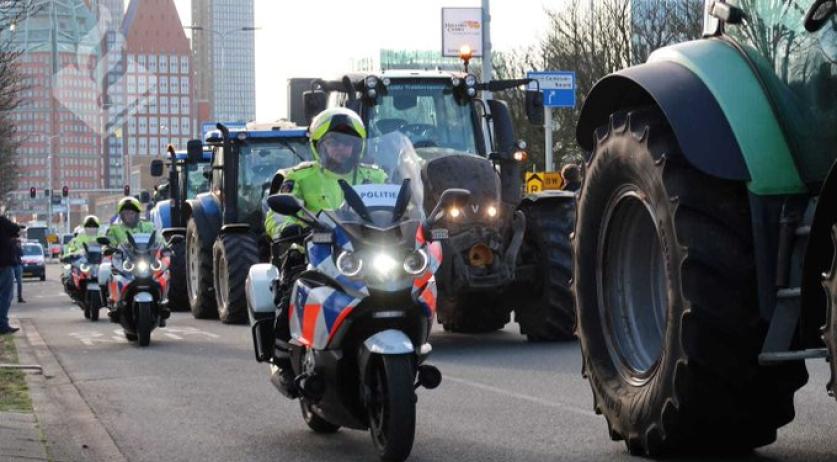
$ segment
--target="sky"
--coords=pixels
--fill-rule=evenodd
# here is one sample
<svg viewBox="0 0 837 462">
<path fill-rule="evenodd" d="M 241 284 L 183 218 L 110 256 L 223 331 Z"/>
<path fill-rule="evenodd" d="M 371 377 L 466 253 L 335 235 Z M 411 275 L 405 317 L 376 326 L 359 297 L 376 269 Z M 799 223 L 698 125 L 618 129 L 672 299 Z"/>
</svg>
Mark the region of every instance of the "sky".
<svg viewBox="0 0 837 462">
<path fill-rule="evenodd" d="M 329 77 L 350 70 L 351 59 L 376 56 L 380 48 L 441 50 L 441 7 L 480 7 L 480 0 L 292 0 L 255 0 L 255 26 L 262 28 L 256 32 L 256 82 L 257 120 L 270 121 L 286 116 L 286 81 L 292 77 Z M 543 8 L 557 9 L 564 0 L 494 0 L 490 2 L 492 47 L 497 51 L 506 51 L 534 44 L 544 33 L 548 23 Z M 184 24 L 191 24 L 190 0 L 174 0 Z"/>
</svg>

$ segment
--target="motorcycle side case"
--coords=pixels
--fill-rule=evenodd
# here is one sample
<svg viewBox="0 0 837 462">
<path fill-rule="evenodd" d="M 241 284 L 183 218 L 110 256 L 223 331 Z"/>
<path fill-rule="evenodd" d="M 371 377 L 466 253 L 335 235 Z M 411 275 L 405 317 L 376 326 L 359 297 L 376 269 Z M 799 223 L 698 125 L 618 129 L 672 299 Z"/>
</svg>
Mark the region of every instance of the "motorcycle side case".
<svg viewBox="0 0 837 462">
<path fill-rule="evenodd" d="M 274 328 L 275 310 L 274 283 L 278 278 L 279 274 L 278 270 L 274 265 L 267 263 L 252 265 L 245 283 L 245 293 L 247 301 L 249 318 L 251 326 L 256 360 L 260 362 L 269 360 L 272 355 L 275 338 Z"/>
<path fill-rule="evenodd" d="M 245 292 L 251 325 L 262 319 L 274 317 L 276 308 L 274 303 L 275 297 L 273 290 L 274 282 L 278 279 L 279 275 L 278 269 L 274 265 L 267 263 L 262 263 L 251 266 L 245 284 Z"/>
<path fill-rule="evenodd" d="M 100 286 L 107 286 L 111 276 L 111 272 L 112 266 L 111 262 L 102 262 L 99 267 L 98 274 L 98 282 Z"/>
</svg>

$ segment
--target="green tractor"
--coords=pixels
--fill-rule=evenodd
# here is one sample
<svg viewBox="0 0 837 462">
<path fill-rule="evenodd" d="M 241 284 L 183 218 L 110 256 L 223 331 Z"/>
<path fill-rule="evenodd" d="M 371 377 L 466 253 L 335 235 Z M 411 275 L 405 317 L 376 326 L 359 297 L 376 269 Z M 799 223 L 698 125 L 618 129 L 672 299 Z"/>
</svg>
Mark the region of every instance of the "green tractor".
<svg viewBox="0 0 837 462">
<path fill-rule="evenodd" d="M 586 99 L 577 128 L 577 141 L 589 154 L 584 184 L 579 195 L 574 239 L 574 290 L 577 303 L 577 331 L 583 354 L 583 371 L 593 390 L 595 411 L 605 415 L 612 440 L 624 440 L 631 454 L 654 455 L 697 450 L 743 451 L 775 441 L 778 428 L 794 419 L 794 393 L 808 381 L 804 359 L 827 358 L 831 364 L 830 394 L 837 388 L 837 274 L 833 238 L 837 238 L 837 26 L 835 1 L 807 0 L 790 2 L 706 1 L 704 38 L 656 50 L 645 64 L 622 70 L 599 80 Z"/>
</svg>

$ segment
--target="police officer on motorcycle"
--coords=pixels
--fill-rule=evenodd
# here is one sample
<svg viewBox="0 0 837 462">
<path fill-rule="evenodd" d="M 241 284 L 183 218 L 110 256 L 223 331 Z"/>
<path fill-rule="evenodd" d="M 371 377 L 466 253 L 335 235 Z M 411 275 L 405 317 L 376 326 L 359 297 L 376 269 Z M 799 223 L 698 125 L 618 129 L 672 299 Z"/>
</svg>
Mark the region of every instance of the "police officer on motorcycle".
<svg viewBox="0 0 837 462">
<path fill-rule="evenodd" d="M 285 177 L 279 192 L 292 194 L 302 200 L 306 208 L 315 213 L 324 210 L 333 210 L 339 207 L 344 199 L 338 181 L 342 179 L 351 185 L 385 183 L 387 174 L 377 166 L 359 163 L 364 150 L 367 133 L 361 118 L 353 111 L 343 108 L 336 108 L 323 111 L 313 119 L 309 128 L 311 149 L 314 160 L 302 163 L 291 169 L 284 171 Z M 294 379 L 288 352 L 290 333 L 287 306 L 293 280 L 292 276 L 285 275 L 280 283 L 280 302 L 277 309 L 276 326 L 276 341 L 273 362 L 280 370 L 281 383 L 288 390 Z M 305 233 L 304 226 L 300 221 L 292 217 L 282 217 L 271 211 L 266 215 L 265 230 L 273 241 L 300 242 Z M 289 246 L 282 246 L 284 251 L 288 251 Z"/>
</svg>

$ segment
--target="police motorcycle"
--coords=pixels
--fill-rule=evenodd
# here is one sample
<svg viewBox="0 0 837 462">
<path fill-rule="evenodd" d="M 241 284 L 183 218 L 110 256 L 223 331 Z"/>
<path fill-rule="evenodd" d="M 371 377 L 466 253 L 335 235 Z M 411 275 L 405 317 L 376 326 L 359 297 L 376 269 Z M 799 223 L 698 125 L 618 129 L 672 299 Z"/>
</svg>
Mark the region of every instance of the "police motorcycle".
<svg viewBox="0 0 837 462">
<path fill-rule="evenodd" d="M 162 309 L 167 302 L 171 250 L 161 245 L 155 237 L 155 232 L 133 234 L 128 232 L 127 241 L 117 248 L 108 247 L 104 254 L 111 257 L 110 266 L 111 274 L 107 281 L 108 291 L 108 302 L 111 318 L 122 325 L 126 338 L 131 341 L 137 341 L 140 347 L 149 346 L 151 333 L 156 326 L 164 327 L 168 311 Z M 99 237 L 96 241 L 103 245 L 110 245 L 108 237 Z"/>
<path fill-rule="evenodd" d="M 65 282 L 65 291 L 84 312 L 84 317 L 91 321 L 98 321 L 100 310 L 106 303 L 99 277 L 100 266 L 102 262 L 102 247 L 98 244 L 92 244 L 84 243 L 82 253 L 64 257 L 65 265 L 69 267 Z"/>
<path fill-rule="evenodd" d="M 275 194 L 266 199 L 270 208 L 279 214 L 298 217 L 309 227 L 303 248 L 294 243 L 281 259 L 279 268 L 270 264 L 252 265 L 245 285 L 257 361 L 271 363 L 271 381 L 286 396 L 299 399 L 304 422 L 315 432 L 332 433 L 343 427 L 368 431 L 382 460 L 405 460 L 413 447 L 416 418 L 416 388 L 434 389 L 441 383 L 441 371 L 425 362 L 432 349 L 428 339 L 436 309 L 435 272 L 442 261 L 441 244 L 432 238 L 445 236 L 445 229 L 433 229 L 435 222 L 450 206 L 463 204 L 469 195 L 468 190 L 447 189 L 430 215 L 426 218 L 422 206 L 423 191 L 417 158 L 411 148 L 401 152 L 398 171 L 389 174 L 391 184 L 350 186 L 340 179 L 345 204 L 337 210 L 312 213 L 293 195 Z M 295 379 L 291 390 L 281 385 L 278 368 L 272 361 L 276 328 L 275 314 L 277 297 L 289 308 L 290 356 Z"/>
</svg>

